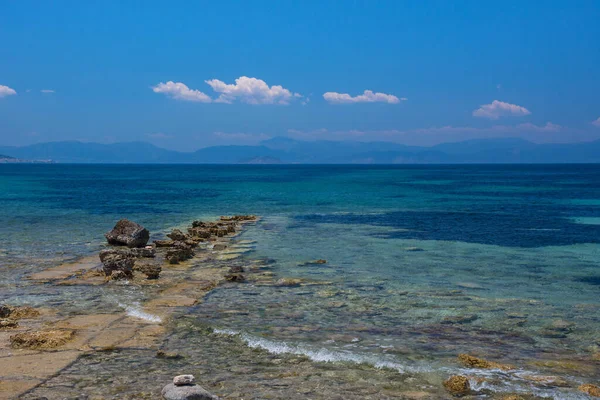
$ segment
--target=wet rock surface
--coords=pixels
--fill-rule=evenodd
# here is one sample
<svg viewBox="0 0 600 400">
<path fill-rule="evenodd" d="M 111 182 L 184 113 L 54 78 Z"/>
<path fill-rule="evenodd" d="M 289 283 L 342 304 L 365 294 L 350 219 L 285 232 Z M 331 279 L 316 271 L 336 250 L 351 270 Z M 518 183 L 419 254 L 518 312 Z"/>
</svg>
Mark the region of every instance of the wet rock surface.
<svg viewBox="0 0 600 400">
<path fill-rule="evenodd" d="M 459 354 L 458 358 L 461 363 L 467 367 L 473 368 L 490 369 L 497 369 L 507 371 L 515 369 L 513 365 L 504 364 L 493 362 L 467 354 Z"/>
<path fill-rule="evenodd" d="M 218 397 L 213 395 L 200 386 L 196 385 L 177 386 L 172 383 L 165 386 L 161 392 L 163 399 L 168 400 L 219 400 Z"/>
<path fill-rule="evenodd" d="M 10 343 L 13 348 L 42 349 L 51 349 L 59 347 L 72 340 L 75 334 L 74 330 L 63 329 L 65 330 L 46 330 L 30 332 L 27 332 L 16 334 L 10 337 Z"/>
<path fill-rule="evenodd" d="M 133 248 L 134 247 L 144 247 L 148 242 L 150 235 L 149 231 L 141 225 L 127 219 L 122 219 L 118 221 L 113 229 L 105 234 L 105 236 L 109 244 L 114 245 L 121 245 Z"/>
<path fill-rule="evenodd" d="M 443 384 L 447 391 L 454 396 L 464 396 L 468 394 L 471 390 L 469 381 L 467 377 L 458 375 L 456 376 L 452 376 L 446 380 Z"/>
</svg>

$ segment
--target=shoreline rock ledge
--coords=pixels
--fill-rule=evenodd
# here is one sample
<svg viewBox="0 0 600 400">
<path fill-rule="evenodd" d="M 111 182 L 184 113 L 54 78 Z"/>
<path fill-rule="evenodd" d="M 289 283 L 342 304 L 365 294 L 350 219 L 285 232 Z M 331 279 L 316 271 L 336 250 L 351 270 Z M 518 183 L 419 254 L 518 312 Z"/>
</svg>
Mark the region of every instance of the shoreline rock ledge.
<svg viewBox="0 0 600 400">
<path fill-rule="evenodd" d="M 161 394 L 165 400 L 220 400 L 218 397 L 205 390 L 205 389 L 195 383 L 195 379 L 193 375 L 180 375 L 173 378 L 173 382 L 165 386 L 162 390 Z"/>
</svg>

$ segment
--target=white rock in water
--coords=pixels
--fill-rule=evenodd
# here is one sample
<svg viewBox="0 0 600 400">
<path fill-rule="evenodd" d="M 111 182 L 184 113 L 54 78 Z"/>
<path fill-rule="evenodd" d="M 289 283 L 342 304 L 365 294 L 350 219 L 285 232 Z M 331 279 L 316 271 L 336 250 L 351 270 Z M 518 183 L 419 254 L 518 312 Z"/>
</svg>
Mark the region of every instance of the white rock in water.
<svg viewBox="0 0 600 400">
<path fill-rule="evenodd" d="M 189 375 L 183 375 L 175 376 L 173 379 L 173 384 L 176 386 L 194 385 L 195 383 L 195 377 L 192 375 L 187 374 Z"/>
<path fill-rule="evenodd" d="M 176 386 L 171 383 L 164 387 L 161 393 L 165 400 L 219 400 L 218 397 L 213 395 L 198 385 Z"/>
</svg>

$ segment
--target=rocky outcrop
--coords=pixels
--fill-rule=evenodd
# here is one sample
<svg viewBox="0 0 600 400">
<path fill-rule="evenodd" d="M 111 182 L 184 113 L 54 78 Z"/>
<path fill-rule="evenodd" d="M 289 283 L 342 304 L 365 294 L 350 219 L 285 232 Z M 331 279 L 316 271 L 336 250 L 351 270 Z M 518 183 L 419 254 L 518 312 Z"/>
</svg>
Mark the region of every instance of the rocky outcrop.
<svg viewBox="0 0 600 400">
<path fill-rule="evenodd" d="M 104 274 L 112 279 L 121 279 L 131 277 L 133 276 L 133 267 L 135 263 L 135 258 L 129 250 L 125 249 L 108 249 L 106 250 L 102 250 L 99 255 L 101 261 L 103 265 Z"/>
<path fill-rule="evenodd" d="M 596 397 L 600 397 L 600 387 L 590 384 L 583 384 L 578 387 L 578 390 L 591 396 Z"/>
<path fill-rule="evenodd" d="M 144 247 L 148 243 L 149 237 L 149 231 L 141 225 L 126 219 L 120 219 L 113 229 L 105 234 L 105 236 L 109 244 L 114 245 L 123 245 L 131 248 L 138 247 Z"/>
<path fill-rule="evenodd" d="M 158 279 L 161 271 L 162 271 L 162 267 L 156 262 L 149 260 L 136 260 L 133 267 L 133 270 L 142 273 L 146 275 L 147 279 Z"/>
<path fill-rule="evenodd" d="M 192 246 L 180 241 L 176 241 L 167 251 L 165 257 L 167 261 L 171 264 L 176 264 L 182 261 L 192 258 L 194 255 L 194 251 Z"/>
<path fill-rule="evenodd" d="M 232 216 L 221 216 L 220 219 L 222 221 L 228 221 L 226 222 L 233 221 L 256 221 L 257 219 L 258 218 L 254 215 L 236 215 Z"/>
<path fill-rule="evenodd" d="M 463 396 L 469 394 L 470 390 L 470 384 L 468 378 L 464 376 L 456 375 L 457 376 L 452 376 L 443 383 L 444 386 L 448 392 L 454 396 Z"/>
<path fill-rule="evenodd" d="M 189 239 L 189 236 L 182 232 L 181 230 L 177 229 L 173 229 L 171 233 L 166 235 L 168 237 L 174 241 L 185 241 Z"/>
<path fill-rule="evenodd" d="M 75 333 L 73 330 L 67 329 L 62 330 L 46 330 L 31 332 L 25 332 L 10 336 L 10 343 L 13 348 L 42 349 L 52 349 L 61 346 L 66 343 L 74 337 Z"/>
<path fill-rule="evenodd" d="M 162 390 L 161 394 L 165 400 L 218 400 L 220 399 L 195 383 L 195 379 L 193 375 L 181 375 L 175 377 L 172 383 L 165 386 Z"/>
<path fill-rule="evenodd" d="M 513 370 L 515 366 L 493 362 L 489 361 L 466 354 L 459 354 L 458 358 L 461 363 L 467 367 L 473 368 L 488 369 L 499 369 L 504 371 Z"/>
<path fill-rule="evenodd" d="M 39 316 L 40 312 L 36 309 L 32 307 L 28 306 L 20 306 L 0 305 L 0 318 L 4 319 L 9 317 L 11 320 L 15 320 L 29 318 L 34 318 Z"/>
</svg>

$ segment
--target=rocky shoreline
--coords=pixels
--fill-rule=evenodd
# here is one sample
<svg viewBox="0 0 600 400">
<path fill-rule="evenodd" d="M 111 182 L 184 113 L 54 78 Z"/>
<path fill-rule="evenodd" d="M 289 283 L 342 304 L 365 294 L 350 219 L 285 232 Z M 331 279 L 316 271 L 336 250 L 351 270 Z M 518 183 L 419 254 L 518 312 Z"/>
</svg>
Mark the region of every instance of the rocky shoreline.
<svg viewBox="0 0 600 400">
<path fill-rule="evenodd" d="M 137 307 L 126 305 L 121 313 L 92 313 L 77 315 L 61 315 L 60 310 L 0 305 L 0 362 L 3 366 L 0 376 L 0 398 L 49 399 L 68 390 L 65 385 L 76 363 L 93 359 L 108 363 L 116 360 L 121 351 L 142 352 L 149 362 L 174 364 L 183 369 L 182 374 L 198 367 L 185 355 L 186 345 L 173 348 L 165 339 L 174 322 L 172 317 L 180 311 L 199 303 L 212 290 L 221 285 L 245 282 L 286 288 L 329 284 L 276 276 L 268 270 L 269 260 L 241 261 L 252 242 L 236 239 L 246 226 L 259 220 L 254 216 L 233 216 L 210 222 L 196 220 L 186 229 L 173 229 L 165 239 L 150 240 L 150 232 L 134 222 L 122 219 L 106 236 L 109 246 L 96 256 L 58 266 L 29 276 L 33 282 L 63 286 L 82 285 L 138 285 L 149 290 L 148 298 Z M 506 400 L 530 400 L 543 398 L 532 393 L 499 393 L 486 390 L 486 383 L 496 378 L 464 374 L 448 376 L 433 387 L 430 382 L 412 375 L 361 364 L 332 366 L 327 363 L 316 363 L 303 356 L 272 354 L 254 349 L 237 348 L 245 344 L 235 337 L 225 337 L 209 328 L 202 328 L 200 334 L 224 352 L 233 346 L 241 365 L 226 367 L 227 372 L 253 373 L 253 364 L 278 368 L 279 372 L 271 377 L 281 385 L 290 385 L 289 380 L 294 379 L 298 389 L 296 398 L 374 399 L 395 398 L 405 399 L 486 398 Z M 169 385 L 166 379 L 152 384 L 157 386 L 145 392 L 119 397 L 111 396 L 81 397 L 90 399 L 119 398 L 158 398 L 160 390 L 164 399 L 218 398 L 195 383 L 195 378 L 182 378 L 178 376 Z M 600 397 L 600 388 L 590 383 L 577 382 L 561 376 L 521 373 L 518 377 L 536 387 L 567 387 L 576 390 L 583 396 Z M 468 354 L 459 354 L 455 363 L 467 371 L 490 371 L 509 374 L 520 371 L 520 367 L 488 360 Z M 259 398 L 239 390 L 230 391 L 223 397 L 228 399 Z M 211 391 L 219 392 L 221 378 L 205 378 Z M 339 380 L 339 389 L 326 389 L 321 386 L 331 379 Z M 326 260 L 318 259 L 297 264 L 302 267 L 326 264 Z M 460 324 L 462 320 L 447 319 L 445 325 Z M 423 390 L 406 390 L 409 385 Z M 215 356 L 215 363 L 224 362 Z M 340 395 L 328 390 L 339 390 Z M 561 325 L 555 329 L 568 329 Z"/>
<path fill-rule="evenodd" d="M 245 225 L 259 220 L 254 216 L 222 217 L 216 222 L 194 221 L 187 234 L 175 229 L 169 234 L 170 241 L 158 241 L 148 246 L 149 232 L 138 224 L 125 220 L 119 221 L 113 230 L 105 235 L 111 247 L 101 251 L 99 256 L 90 257 L 71 263 L 67 263 L 31 275 L 27 278 L 40 284 L 65 285 L 104 285 L 125 279 L 135 284 L 156 286 L 154 295 L 133 314 L 126 305 L 124 312 L 117 314 L 89 314 L 63 317 L 58 310 L 0 305 L 0 363 L 3 367 L 0 373 L 0 399 L 20 398 L 55 376 L 85 354 L 131 348 L 155 348 L 159 357 L 161 353 L 159 345 L 165 331 L 165 321 L 179 307 L 192 306 L 219 285 L 232 280 L 226 277 L 231 273 L 229 266 L 211 265 L 210 260 L 221 259 L 232 260 L 244 254 L 229 247 L 231 240 L 241 233 Z"/>
</svg>

